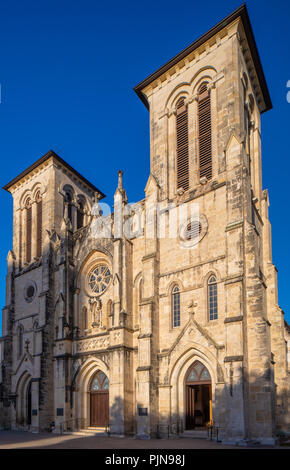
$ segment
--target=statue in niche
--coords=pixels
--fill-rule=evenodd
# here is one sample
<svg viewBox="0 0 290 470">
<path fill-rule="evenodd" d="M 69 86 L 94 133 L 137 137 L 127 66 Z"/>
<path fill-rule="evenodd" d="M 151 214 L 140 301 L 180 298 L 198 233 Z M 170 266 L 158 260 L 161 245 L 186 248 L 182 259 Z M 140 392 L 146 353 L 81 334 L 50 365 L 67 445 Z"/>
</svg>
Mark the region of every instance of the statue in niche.
<svg viewBox="0 0 290 470">
<path fill-rule="evenodd" d="M 102 322 L 102 303 L 101 299 L 96 297 L 97 298 L 90 298 L 89 302 L 92 322 L 92 326 L 95 327 L 103 329 Z"/>
</svg>

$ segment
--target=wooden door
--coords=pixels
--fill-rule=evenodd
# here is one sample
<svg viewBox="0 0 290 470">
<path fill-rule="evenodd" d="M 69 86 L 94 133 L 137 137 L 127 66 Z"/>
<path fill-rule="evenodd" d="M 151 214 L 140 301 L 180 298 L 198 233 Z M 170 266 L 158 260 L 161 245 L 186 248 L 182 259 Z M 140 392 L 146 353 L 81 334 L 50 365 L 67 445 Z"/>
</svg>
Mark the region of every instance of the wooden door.
<svg viewBox="0 0 290 470">
<path fill-rule="evenodd" d="M 90 386 L 90 426 L 99 426 L 103 427 L 109 425 L 109 379 L 103 372 L 99 370 L 94 376 Z"/>
<path fill-rule="evenodd" d="M 91 409 L 90 424 L 92 426 L 99 426 L 103 427 L 109 424 L 109 393 L 106 391 L 102 391 L 98 392 L 91 392 L 90 395 L 90 411 Z"/>
<path fill-rule="evenodd" d="M 190 429 L 194 428 L 194 411 L 195 393 L 194 386 L 187 386 L 186 389 L 186 429 Z"/>
<path fill-rule="evenodd" d="M 212 408 L 211 385 L 211 378 L 208 369 L 199 361 L 195 361 L 189 369 L 186 378 L 186 429 L 191 429 L 197 426 L 203 426 L 208 422 L 212 422 Z"/>
</svg>

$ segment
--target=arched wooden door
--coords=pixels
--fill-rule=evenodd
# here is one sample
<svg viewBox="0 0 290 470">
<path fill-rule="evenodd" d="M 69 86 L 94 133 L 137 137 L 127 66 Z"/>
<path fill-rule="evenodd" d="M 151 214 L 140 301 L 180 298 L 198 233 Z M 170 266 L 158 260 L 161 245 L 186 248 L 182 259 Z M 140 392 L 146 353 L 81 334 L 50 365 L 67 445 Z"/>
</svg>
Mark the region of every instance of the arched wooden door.
<svg viewBox="0 0 290 470">
<path fill-rule="evenodd" d="M 195 361 L 188 371 L 186 378 L 186 429 L 193 429 L 196 427 L 203 427 L 207 424 L 212 422 L 212 395 L 211 378 L 208 370 L 200 361 Z"/>
<path fill-rule="evenodd" d="M 109 424 L 109 379 L 103 372 L 99 370 L 94 376 L 91 382 L 90 387 L 90 426 L 99 426 L 103 427 Z"/>
</svg>

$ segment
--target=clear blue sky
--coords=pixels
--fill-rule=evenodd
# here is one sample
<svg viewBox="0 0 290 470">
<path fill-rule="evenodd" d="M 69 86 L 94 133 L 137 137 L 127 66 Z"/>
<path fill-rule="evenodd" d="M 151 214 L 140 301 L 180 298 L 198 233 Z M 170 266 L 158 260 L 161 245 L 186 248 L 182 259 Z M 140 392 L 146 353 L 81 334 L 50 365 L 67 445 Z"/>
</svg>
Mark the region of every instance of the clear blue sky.
<svg viewBox="0 0 290 470">
<path fill-rule="evenodd" d="M 2 94 L 0 109 L 0 123 L 1 187 L 49 150 L 53 149 L 108 196 L 107 201 L 111 204 L 117 181 L 117 169 L 124 169 L 124 182 L 130 202 L 144 198 L 144 189 L 149 172 L 149 144 L 148 111 L 132 90 L 134 86 L 243 3 L 239 1 L 167 1 L 150 0 L 146 2 L 126 1 L 101 2 L 88 0 L 76 1 L 52 0 L 48 1 L 2 0 L 0 7 L 0 79 Z M 273 259 L 278 269 L 279 303 L 290 321 L 290 306 L 288 281 L 290 258 L 288 245 L 290 224 L 288 217 L 290 198 L 289 184 L 290 164 L 288 145 L 290 105 L 286 102 L 287 82 L 290 78 L 289 57 L 290 4 L 284 0 L 269 1 L 249 0 L 247 5 L 274 108 L 262 116 L 263 186 L 270 191 L 270 216 L 273 228 Z M 0 252 L 0 305 L 5 306 L 5 281 L 7 252 L 12 246 L 12 196 L 0 189 L 2 221 Z"/>
</svg>

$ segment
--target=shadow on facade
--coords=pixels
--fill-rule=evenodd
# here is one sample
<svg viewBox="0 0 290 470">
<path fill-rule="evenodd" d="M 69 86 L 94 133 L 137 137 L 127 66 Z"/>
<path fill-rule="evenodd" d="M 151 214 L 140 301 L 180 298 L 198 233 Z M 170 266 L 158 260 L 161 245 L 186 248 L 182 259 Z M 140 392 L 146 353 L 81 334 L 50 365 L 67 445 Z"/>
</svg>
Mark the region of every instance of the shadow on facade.
<svg viewBox="0 0 290 470">
<path fill-rule="evenodd" d="M 290 426 L 289 407 L 290 399 L 288 386 L 286 380 L 278 387 L 273 381 L 273 370 L 272 366 L 264 368 L 264 374 L 247 376 L 245 370 L 241 376 L 241 369 L 234 369 L 229 364 L 226 375 L 226 383 L 215 384 L 212 400 L 212 413 L 213 425 L 219 428 L 219 435 L 221 439 L 229 439 L 233 438 L 240 439 L 269 439 L 285 432 L 290 432 Z M 118 396 L 110 404 L 108 429 L 111 436 L 116 435 L 133 435 L 145 439 L 158 437 L 163 438 L 177 436 L 188 430 L 186 416 L 188 409 L 185 402 L 182 409 L 177 402 L 177 410 L 163 414 L 147 409 L 140 410 L 141 406 L 137 405 L 135 411 L 130 401 Z M 22 398 L 17 396 L 12 399 L 6 396 L 2 389 L 2 394 L 0 398 L 0 430 L 11 430 L 12 416 L 16 414 L 17 400 Z M 195 430 L 204 429 L 208 423 L 203 421 L 194 426 Z M 76 420 L 72 430 L 77 430 L 83 428 Z M 50 428 L 48 424 L 41 431 L 46 431 Z M 170 410 L 170 402 L 166 406 Z M 39 412 L 41 416 L 42 411 L 40 406 Z M 184 397 L 186 392 L 184 384 Z M 194 402 L 192 411 L 194 414 Z M 20 425 L 18 429 L 24 429 Z M 158 400 L 158 393 L 155 399 Z"/>
</svg>

